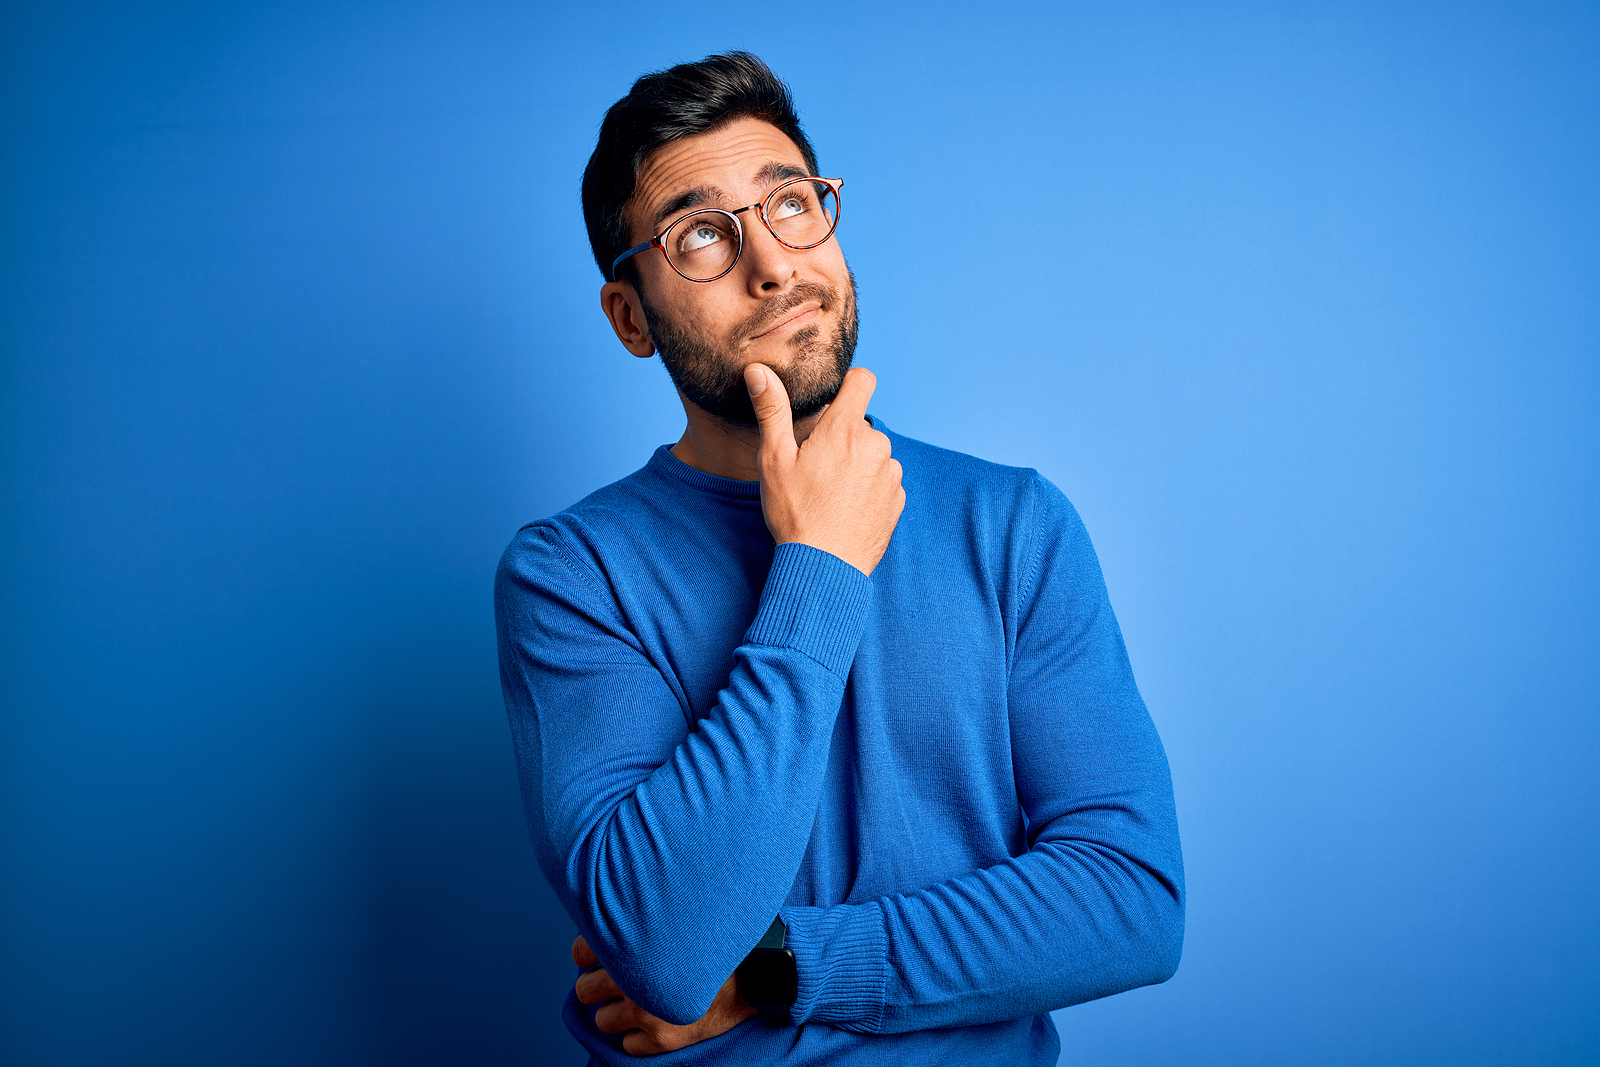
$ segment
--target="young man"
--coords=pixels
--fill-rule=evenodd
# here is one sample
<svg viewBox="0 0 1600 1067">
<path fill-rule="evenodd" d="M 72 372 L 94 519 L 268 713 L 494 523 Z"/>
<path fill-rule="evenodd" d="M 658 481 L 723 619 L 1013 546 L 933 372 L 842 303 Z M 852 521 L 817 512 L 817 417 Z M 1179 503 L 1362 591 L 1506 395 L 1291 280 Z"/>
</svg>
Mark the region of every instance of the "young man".
<svg viewBox="0 0 1600 1067">
<path fill-rule="evenodd" d="M 1048 1010 L 1169 978 L 1178 964 L 1184 923 L 1181 859 L 1165 754 L 1137 691 L 1092 547 L 1071 504 L 1035 471 L 998 466 L 899 436 L 865 415 L 875 379 L 851 365 L 857 330 L 854 284 L 836 237 L 841 182 L 821 176 L 786 89 L 756 57 L 734 52 L 644 77 L 608 112 L 583 182 L 584 211 L 603 284 L 601 304 L 622 345 L 638 357 L 660 354 L 685 405 L 687 430 L 636 473 L 519 532 L 503 558 L 495 587 L 501 668 L 530 827 L 542 869 L 582 933 L 572 951 L 581 973 L 564 1015 L 595 1063 L 660 1052 L 681 1063 L 1055 1064 L 1059 1045 Z"/>
</svg>

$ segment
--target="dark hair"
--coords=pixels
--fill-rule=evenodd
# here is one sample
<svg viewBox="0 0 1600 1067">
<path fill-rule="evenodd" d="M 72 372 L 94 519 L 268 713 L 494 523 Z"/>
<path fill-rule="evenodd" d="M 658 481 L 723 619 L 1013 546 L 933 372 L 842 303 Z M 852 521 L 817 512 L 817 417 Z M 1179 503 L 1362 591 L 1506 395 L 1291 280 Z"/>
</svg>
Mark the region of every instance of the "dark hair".
<svg viewBox="0 0 1600 1067">
<path fill-rule="evenodd" d="M 814 151 L 800 124 L 789 89 L 759 57 L 745 51 L 733 51 L 641 76 L 625 96 L 610 107 L 601 125 L 597 145 L 583 173 L 582 206 L 593 254 L 603 276 L 611 281 L 611 262 L 632 245 L 623 209 L 635 191 L 637 172 L 651 153 L 667 143 L 713 130 L 741 117 L 756 117 L 774 125 L 797 145 L 811 174 L 818 173 Z M 638 284 L 638 273 L 631 259 L 620 266 L 619 276 Z"/>
</svg>

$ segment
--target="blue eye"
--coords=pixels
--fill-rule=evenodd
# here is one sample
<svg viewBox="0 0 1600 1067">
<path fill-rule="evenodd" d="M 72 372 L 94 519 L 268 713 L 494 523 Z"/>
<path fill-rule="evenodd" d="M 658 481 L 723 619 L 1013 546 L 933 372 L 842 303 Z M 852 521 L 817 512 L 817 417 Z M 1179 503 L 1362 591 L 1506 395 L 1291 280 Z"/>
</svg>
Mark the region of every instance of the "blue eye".
<svg viewBox="0 0 1600 1067">
<path fill-rule="evenodd" d="M 737 219 L 729 213 L 718 210 L 704 210 L 687 215 L 674 224 L 663 245 L 669 261 L 679 273 L 692 280 L 709 280 L 725 273 L 737 256 L 740 246 L 740 229 Z"/>
<path fill-rule="evenodd" d="M 773 221 L 780 221 L 803 213 L 809 209 L 804 197 L 798 194 L 791 194 L 786 196 L 776 205 L 768 217 Z"/>
<path fill-rule="evenodd" d="M 709 245 L 713 245 L 723 239 L 714 227 L 701 225 L 695 227 L 683 236 L 682 242 L 678 242 L 678 247 L 685 251 L 696 251 Z"/>
</svg>

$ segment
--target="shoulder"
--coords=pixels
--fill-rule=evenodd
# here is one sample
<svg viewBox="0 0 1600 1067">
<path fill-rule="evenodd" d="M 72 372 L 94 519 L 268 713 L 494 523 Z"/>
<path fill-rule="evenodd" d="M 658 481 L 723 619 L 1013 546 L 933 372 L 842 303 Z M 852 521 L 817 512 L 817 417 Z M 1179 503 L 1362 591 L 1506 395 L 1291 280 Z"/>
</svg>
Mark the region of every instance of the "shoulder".
<svg viewBox="0 0 1600 1067">
<path fill-rule="evenodd" d="M 894 454 L 901 464 L 908 505 L 901 521 L 910 541 L 935 549 L 946 561 L 964 555 L 1001 576 L 996 583 L 1024 597 L 1036 588 L 1041 570 L 1063 568 L 1097 581 L 1100 573 L 1093 546 L 1077 510 L 1058 487 L 1033 468 L 1004 465 L 922 442 L 880 426 L 890 437 Z"/>
<path fill-rule="evenodd" d="M 1077 520 L 1076 512 L 1061 490 L 1034 468 L 1004 465 L 934 445 L 898 433 L 879 423 L 874 423 L 890 437 L 894 457 L 900 461 L 908 491 L 921 491 L 942 510 L 979 510 L 1030 525 L 1036 518 L 1048 521 Z"/>
<path fill-rule="evenodd" d="M 653 514 L 662 509 L 646 467 L 594 492 L 555 515 L 528 522 L 517 531 L 501 558 L 496 577 L 496 587 L 565 585 L 575 582 L 595 593 L 605 591 L 603 551 L 614 552 L 651 523 Z"/>
</svg>

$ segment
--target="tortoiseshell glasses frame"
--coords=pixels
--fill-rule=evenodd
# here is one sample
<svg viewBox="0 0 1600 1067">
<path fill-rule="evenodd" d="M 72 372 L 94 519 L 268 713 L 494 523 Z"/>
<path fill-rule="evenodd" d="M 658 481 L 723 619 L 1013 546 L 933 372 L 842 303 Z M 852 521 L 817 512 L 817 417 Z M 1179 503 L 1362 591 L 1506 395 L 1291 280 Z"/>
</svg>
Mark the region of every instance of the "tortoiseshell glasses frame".
<svg viewBox="0 0 1600 1067">
<path fill-rule="evenodd" d="M 825 244 L 832 236 L 839 222 L 842 180 L 807 176 L 788 180 L 775 188 L 763 201 L 734 209 L 700 208 L 686 213 L 669 224 L 662 232 L 620 254 L 612 263 L 611 278 L 616 281 L 618 266 L 631 257 L 657 247 L 669 266 L 684 279 L 702 283 L 715 281 L 733 271 L 742 253 L 743 237 L 740 215 L 755 208 L 764 227 L 785 247 L 803 251 Z M 732 237 L 734 244 L 733 256 L 723 263 L 726 252 L 712 247 Z M 675 256 L 668 246 L 676 237 L 685 247 Z M 695 259 L 709 263 L 708 269 L 695 271 L 692 264 Z M 696 237 L 703 242 L 691 248 L 685 243 Z M 712 256 L 705 255 L 705 249 L 712 249 Z M 693 219 L 697 225 L 684 228 Z M 787 206 L 789 214 L 780 213 Z"/>
</svg>

